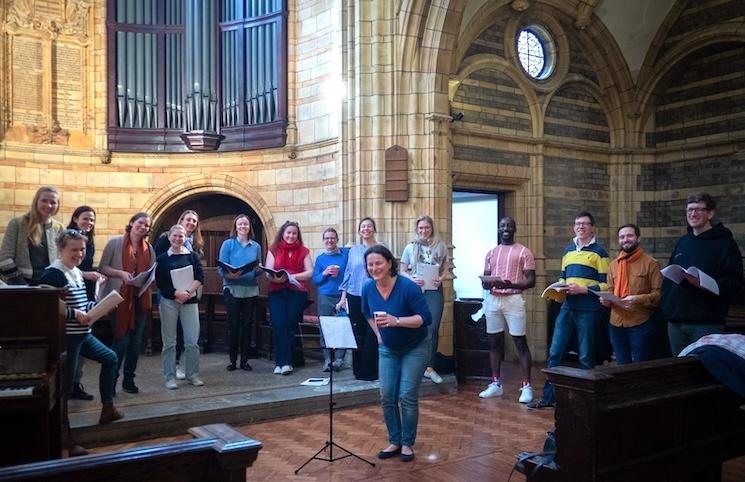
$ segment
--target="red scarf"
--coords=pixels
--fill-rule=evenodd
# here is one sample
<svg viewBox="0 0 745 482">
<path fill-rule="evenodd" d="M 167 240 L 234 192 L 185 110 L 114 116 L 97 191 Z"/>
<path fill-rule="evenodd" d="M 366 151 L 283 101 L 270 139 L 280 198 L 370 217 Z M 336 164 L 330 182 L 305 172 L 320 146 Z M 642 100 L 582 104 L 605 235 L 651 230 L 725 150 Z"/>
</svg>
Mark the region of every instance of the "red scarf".
<svg viewBox="0 0 745 482">
<path fill-rule="evenodd" d="M 299 242 L 288 244 L 284 240 L 280 240 L 276 247 L 271 251 L 275 259 L 274 266 L 275 270 L 283 269 L 287 271 L 291 274 L 299 273 L 304 271 L 304 260 L 310 251 Z M 283 289 L 287 288 L 299 290 L 288 282 L 283 284 L 272 283 L 269 289 Z M 305 282 L 298 280 L 302 286 L 302 291 L 307 291 Z"/>
<path fill-rule="evenodd" d="M 143 238 L 137 247 L 133 246 L 129 232 L 123 236 L 122 253 L 122 270 L 129 273 L 137 274 L 145 271 L 150 268 L 151 264 L 149 245 Z M 135 329 L 135 300 L 139 288 L 131 285 L 123 284 L 120 289 L 120 294 L 125 300 L 118 305 L 116 312 L 116 321 L 115 338 L 120 339 L 125 335 L 127 331 Z M 148 311 L 151 307 L 151 302 L 150 291 L 148 288 L 140 298 L 140 311 Z"/>
<path fill-rule="evenodd" d="M 628 264 L 632 263 L 641 258 L 644 252 L 640 245 L 636 250 L 631 253 L 627 253 L 624 251 L 620 251 L 616 259 L 617 263 L 617 270 L 614 288 L 614 294 L 619 297 L 623 298 L 631 294 L 628 282 Z"/>
</svg>

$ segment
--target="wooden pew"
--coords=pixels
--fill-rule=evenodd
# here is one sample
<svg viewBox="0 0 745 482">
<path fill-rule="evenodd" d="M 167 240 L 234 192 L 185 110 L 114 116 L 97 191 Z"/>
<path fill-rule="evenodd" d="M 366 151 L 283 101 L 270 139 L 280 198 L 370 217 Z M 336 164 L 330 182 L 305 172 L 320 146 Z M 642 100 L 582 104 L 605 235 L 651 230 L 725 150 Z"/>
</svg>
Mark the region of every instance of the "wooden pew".
<svg viewBox="0 0 745 482">
<path fill-rule="evenodd" d="M 556 469 L 541 467 L 533 473 L 534 465 L 528 463 L 523 471 L 530 482 L 549 481 L 635 481 L 673 482 L 720 480 L 722 462 L 745 454 L 745 411 L 741 409 L 743 401 L 712 378 L 696 357 L 662 359 L 643 363 L 589 370 L 561 367 L 543 370 L 556 389 Z"/>
<path fill-rule="evenodd" d="M 226 424 L 215 424 L 190 428 L 189 432 L 195 439 L 185 441 L 80 457 L 54 460 L 14 466 L 0 469 L 0 481 L 77 482 L 105 481 L 110 482 L 151 482 L 190 481 L 241 482 L 246 480 L 246 469 L 252 465 L 262 447 L 261 443 L 246 437 Z M 11 434 L 6 434 L 6 440 L 11 441 Z"/>
</svg>

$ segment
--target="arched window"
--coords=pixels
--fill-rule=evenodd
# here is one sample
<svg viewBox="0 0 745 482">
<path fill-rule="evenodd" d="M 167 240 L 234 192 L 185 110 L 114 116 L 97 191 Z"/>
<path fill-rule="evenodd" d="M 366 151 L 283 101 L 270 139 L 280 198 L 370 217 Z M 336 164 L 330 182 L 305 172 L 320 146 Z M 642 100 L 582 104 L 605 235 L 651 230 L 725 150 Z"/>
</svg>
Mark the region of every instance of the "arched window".
<svg viewBox="0 0 745 482">
<path fill-rule="evenodd" d="M 109 149 L 113 151 L 131 151 L 242 150 L 276 147 L 285 145 L 287 118 L 287 0 L 108 0 L 108 127 Z"/>
</svg>

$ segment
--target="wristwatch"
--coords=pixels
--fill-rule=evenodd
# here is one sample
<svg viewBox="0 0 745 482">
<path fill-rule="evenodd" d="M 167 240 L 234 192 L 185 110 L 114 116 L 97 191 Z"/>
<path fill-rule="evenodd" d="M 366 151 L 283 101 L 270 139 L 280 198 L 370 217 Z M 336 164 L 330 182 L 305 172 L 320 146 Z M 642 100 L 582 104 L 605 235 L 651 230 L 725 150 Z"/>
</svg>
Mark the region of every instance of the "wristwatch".
<svg viewBox="0 0 745 482">
<path fill-rule="evenodd" d="M 399 326 L 400 324 L 400 318 L 398 317 L 396 317 L 396 325 Z"/>
</svg>

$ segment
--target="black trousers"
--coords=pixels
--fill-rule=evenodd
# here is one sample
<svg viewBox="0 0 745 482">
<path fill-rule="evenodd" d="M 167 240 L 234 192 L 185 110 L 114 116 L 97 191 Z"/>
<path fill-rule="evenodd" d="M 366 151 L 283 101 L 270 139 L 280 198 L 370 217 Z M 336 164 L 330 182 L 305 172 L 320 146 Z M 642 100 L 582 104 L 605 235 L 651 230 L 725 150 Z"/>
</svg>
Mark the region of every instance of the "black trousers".
<svg viewBox="0 0 745 482">
<path fill-rule="evenodd" d="M 378 345 L 376 336 L 361 311 L 361 297 L 347 294 L 347 300 L 350 310 L 349 314 L 358 348 L 352 353 L 353 367 L 353 372 L 356 379 L 360 380 L 373 381 L 378 379 Z"/>
</svg>

